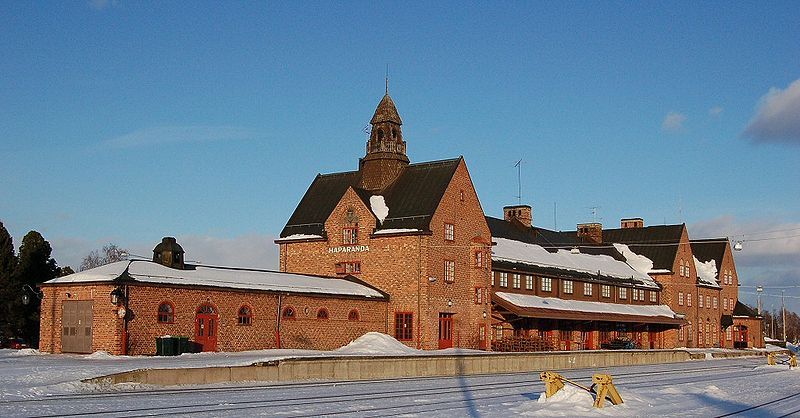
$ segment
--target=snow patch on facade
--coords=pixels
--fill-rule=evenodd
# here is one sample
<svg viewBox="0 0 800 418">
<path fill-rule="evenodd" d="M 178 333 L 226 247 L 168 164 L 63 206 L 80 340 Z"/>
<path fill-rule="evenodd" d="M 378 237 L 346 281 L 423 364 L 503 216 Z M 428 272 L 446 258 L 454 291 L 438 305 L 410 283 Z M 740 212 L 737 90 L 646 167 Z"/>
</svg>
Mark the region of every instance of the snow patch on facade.
<svg viewBox="0 0 800 418">
<path fill-rule="evenodd" d="M 634 253 L 627 245 L 623 244 L 615 243 L 614 246 L 623 256 L 631 267 L 642 273 L 647 274 L 653 271 L 654 263 L 650 259 L 645 256 Z"/>
<path fill-rule="evenodd" d="M 716 263 L 713 259 L 706 262 L 701 262 L 695 257 L 693 257 L 696 269 L 700 283 L 708 285 L 719 286 L 717 275 L 717 270 Z"/>
<path fill-rule="evenodd" d="M 386 205 L 384 197 L 380 195 L 374 195 L 370 197 L 370 206 L 372 211 L 379 221 L 382 224 L 387 216 L 388 216 L 389 210 L 388 206 Z"/>
</svg>

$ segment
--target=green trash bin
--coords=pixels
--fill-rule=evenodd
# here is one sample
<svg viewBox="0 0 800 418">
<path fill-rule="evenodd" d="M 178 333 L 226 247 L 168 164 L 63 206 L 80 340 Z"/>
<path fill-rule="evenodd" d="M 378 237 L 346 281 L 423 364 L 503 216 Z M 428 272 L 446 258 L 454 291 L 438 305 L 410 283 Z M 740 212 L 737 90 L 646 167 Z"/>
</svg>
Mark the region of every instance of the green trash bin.
<svg viewBox="0 0 800 418">
<path fill-rule="evenodd" d="M 189 338 L 184 336 L 174 337 L 177 341 L 177 350 L 176 355 L 179 355 L 185 353 L 191 353 L 192 351 L 189 342 Z"/>
<path fill-rule="evenodd" d="M 162 356 L 164 355 L 164 351 L 163 347 L 164 345 L 164 341 L 162 337 L 156 337 L 156 351 L 155 355 L 158 356 Z"/>
<path fill-rule="evenodd" d="M 156 337 L 156 356 L 173 356 L 177 355 L 177 338 L 169 336 Z"/>
</svg>

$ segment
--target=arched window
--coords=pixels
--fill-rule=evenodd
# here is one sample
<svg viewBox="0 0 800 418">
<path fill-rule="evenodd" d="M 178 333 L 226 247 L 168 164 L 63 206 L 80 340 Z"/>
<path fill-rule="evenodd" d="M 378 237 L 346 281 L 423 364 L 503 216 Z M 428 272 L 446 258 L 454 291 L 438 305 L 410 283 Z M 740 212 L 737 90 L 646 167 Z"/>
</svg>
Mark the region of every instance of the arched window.
<svg viewBox="0 0 800 418">
<path fill-rule="evenodd" d="M 287 306 L 287 307 L 283 309 L 282 316 L 283 318 L 288 319 L 295 319 L 296 317 L 296 312 L 294 308 L 290 306 Z"/>
<path fill-rule="evenodd" d="M 248 306 L 240 306 L 237 316 L 239 325 L 251 325 L 252 321 L 252 309 Z"/>
<path fill-rule="evenodd" d="M 325 308 L 320 308 L 317 312 L 317 319 L 327 319 L 329 318 L 329 314 L 327 309 Z"/>
<path fill-rule="evenodd" d="M 174 306 L 169 302 L 162 302 L 158 308 L 158 323 L 174 323 Z"/>
<path fill-rule="evenodd" d="M 353 321 L 358 321 L 360 320 L 360 316 L 359 313 L 357 309 L 353 309 L 349 312 L 348 316 L 348 320 Z"/>
<path fill-rule="evenodd" d="M 383 140 L 384 138 L 384 133 L 382 129 L 378 129 L 377 132 L 377 137 L 379 140 Z"/>
</svg>

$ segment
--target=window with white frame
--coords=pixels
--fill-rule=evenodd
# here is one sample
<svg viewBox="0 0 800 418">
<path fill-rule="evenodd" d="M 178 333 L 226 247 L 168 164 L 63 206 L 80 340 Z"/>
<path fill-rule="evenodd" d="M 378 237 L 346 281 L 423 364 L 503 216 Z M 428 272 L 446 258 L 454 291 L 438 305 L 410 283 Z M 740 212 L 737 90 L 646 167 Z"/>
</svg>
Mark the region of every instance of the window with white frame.
<svg viewBox="0 0 800 418">
<path fill-rule="evenodd" d="M 650 302 L 656 303 L 657 301 L 657 292 L 655 291 L 650 291 Z"/>
<path fill-rule="evenodd" d="M 548 292 L 552 291 L 552 278 L 542 277 L 541 280 L 541 290 L 544 291 Z"/>
<path fill-rule="evenodd" d="M 645 291 L 642 289 L 638 289 L 639 297 L 640 302 L 645 300 Z"/>
<path fill-rule="evenodd" d="M 572 294 L 573 292 L 573 282 L 570 280 L 564 280 L 562 281 L 563 285 L 563 292 L 567 294 Z"/>
<path fill-rule="evenodd" d="M 483 304 L 484 298 L 484 289 L 481 287 L 475 287 L 474 290 L 474 304 L 479 304 L 477 305 Z"/>
<path fill-rule="evenodd" d="M 723 298 L 723 310 L 727 311 L 728 309 L 728 300 L 727 298 Z"/>
<path fill-rule="evenodd" d="M 687 292 L 686 297 L 687 306 L 690 307 L 692 306 L 692 294 Z"/>
<path fill-rule="evenodd" d="M 592 296 L 593 291 L 592 290 L 592 284 L 590 283 L 584 283 L 584 287 L 583 292 L 585 296 Z"/>
<path fill-rule="evenodd" d="M 679 329 L 679 341 L 684 341 L 685 337 L 684 332 L 685 334 L 685 327 L 681 326 Z"/>
<path fill-rule="evenodd" d="M 711 297 L 710 295 L 706 295 L 705 300 L 706 298 L 706 308 L 711 308 Z"/>
<path fill-rule="evenodd" d="M 490 282 L 491 286 L 495 286 L 495 272 L 492 272 L 492 274 L 490 274 L 491 281 Z"/>
<path fill-rule="evenodd" d="M 508 274 L 505 272 L 501 272 L 500 275 L 499 282 L 499 286 L 502 287 L 508 287 Z"/>
<path fill-rule="evenodd" d="M 622 299 L 627 299 L 627 288 L 623 287 L 620 287 L 619 290 L 619 298 Z"/>
<path fill-rule="evenodd" d="M 703 295 L 699 295 L 698 300 L 698 304 L 699 308 L 703 308 L 704 307 L 704 303 Z"/>
<path fill-rule="evenodd" d="M 732 341 L 732 326 L 728 326 L 730 327 L 726 328 L 726 337 L 727 341 Z"/>
<path fill-rule="evenodd" d="M 684 304 L 684 294 L 681 292 L 679 292 L 678 295 L 678 304 L 679 306 L 683 306 Z"/>
<path fill-rule="evenodd" d="M 454 239 L 454 225 L 449 223 L 445 223 L 444 226 L 444 236 L 445 240 L 449 241 L 453 241 Z"/>
<path fill-rule="evenodd" d="M 533 288 L 533 276 L 529 275 L 526 275 L 525 277 L 525 281 L 526 285 L 525 286 L 527 290 L 532 290 Z"/>
<path fill-rule="evenodd" d="M 611 286 L 609 285 L 601 285 L 601 293 L 602 297 L 606 298 L 610 298 L 611 296 Z"/>
<path fill-rule="evenodd" d="M 484 255 L 483 251 L 479 250 L 474 253 L 474 267 L 477 268 L 482 268 L 484 264 L 483 261 L 483 255 Z"/>
<path fill-rule="evenodd" d="M 444 281 L 447 283 L 453 283 L 455 278 L 455 262 L 452 260 L 444 260 Z"/>
<path fill-rule="evenodd" d="M 513 287 L 514 289 L 518 289 L 521 287 L 520 282 L 520 275 L 515 273 L 515 274 L 512 275 L 512 281 Z"/>
<path fill-rule="evenodd" d="M 637 289 L 632 289 L 631 296 L 632 300 L 634 301 L 638 300 L 638 294 Z"/>
<path fill-rule="evenodd" d="M 684 263 L 683 259 L 680 260 L 679 274 L 682 278 L 684 275 Z"/>
<path fill-rule="evenodd" d="M 716 309 L 717 309 L 718 305 L 718 298 L 719 297 L 715 296 L 713 298 L 713 308 Z"/>
</svg>

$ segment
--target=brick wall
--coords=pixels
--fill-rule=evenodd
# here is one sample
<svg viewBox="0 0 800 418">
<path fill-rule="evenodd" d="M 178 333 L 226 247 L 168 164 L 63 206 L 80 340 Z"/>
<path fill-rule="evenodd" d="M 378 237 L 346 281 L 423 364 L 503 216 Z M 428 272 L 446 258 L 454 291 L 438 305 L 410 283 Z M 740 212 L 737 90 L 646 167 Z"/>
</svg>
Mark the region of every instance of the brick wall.
<svg viewBox="0 0 800 418">
<path fill-rule="evenodd" d="M 195 337 L 195 313 L 200 305 L 211 304 L 218 315 L 217 351 L 236 351 L 277 348 L 278 312 L 279 295 L 273 293 L 187 287 L 140 285 L 128 285 L 129 299 L 128 346 L 130 355 L 154 354 L 156 350 L 155 338 L 165 335 Z M 295 319 L 280 321 L 281 347 L 327 350 L 339 348 L 369 331 L 386 332 L 386 302 L 356 298 L 319 297 L 291 294 L 280 296 L 281 307 L 292 306 L 297 313 Z M 122 338 L 123 320 L 116 316 L 118 307 L 111 304 L 109 295 L 114 286 L 104 285 L 86 285 L 82 286 L 45 286 L 42 309 L 41 351 L 61 353 L 61 303 L 65 300 L 93 300 L 93 351 L 106 351 L 112 354 L 122 354 Z M 174 307 L 174 323 L 159 323 L 157 315 L 159 304 L 169 301 Z M 239 325 L 238 312 L 242 305 L 250 307 L 253 315 L 251 325 Z M 352 309 L 358 310 L 360 320 L 352 321 L 347 317 Z M 316 319 L 319 308 L 328 310 L 328 319 Z"/>
</svg>

